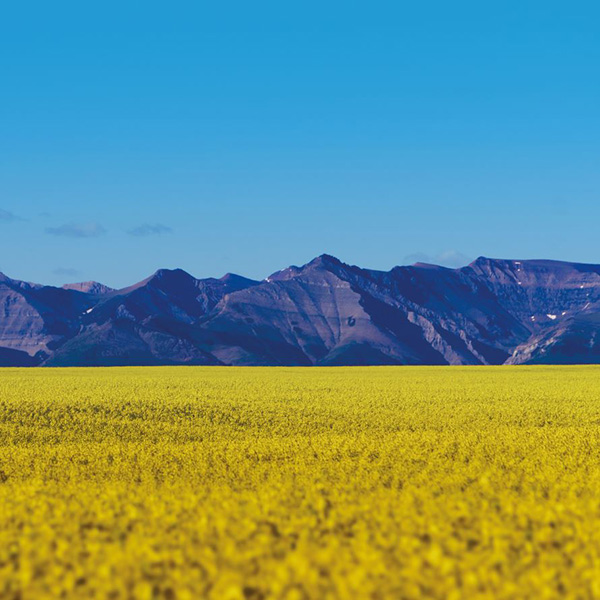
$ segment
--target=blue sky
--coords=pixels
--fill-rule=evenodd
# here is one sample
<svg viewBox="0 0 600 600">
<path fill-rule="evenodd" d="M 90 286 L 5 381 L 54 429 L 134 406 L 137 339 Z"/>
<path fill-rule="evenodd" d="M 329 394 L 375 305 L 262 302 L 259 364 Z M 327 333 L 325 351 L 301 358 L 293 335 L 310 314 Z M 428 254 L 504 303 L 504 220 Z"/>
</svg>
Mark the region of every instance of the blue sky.
<svg viewBox="0 0 600 600">
<path fill-rule="evenodd" d="M 181 267 L 198 277 L 219 276 L 230 270 L 259 279 L 290 264 L 302 264 L 324 251 L 361 266 L 385 269 L 420 258 L 455 265 L 481 255 L 511 258 L 551 258 L 599 263 L 598 224 L 600 220 L 600 8 L 593 2 L 208 2 L 24 2 L 3 5 L 0 28 L 0 270 L 13 277 L 51 284 L 92 278 L 119 287 L 141 279 L 160 267 Z"/>
</svg>

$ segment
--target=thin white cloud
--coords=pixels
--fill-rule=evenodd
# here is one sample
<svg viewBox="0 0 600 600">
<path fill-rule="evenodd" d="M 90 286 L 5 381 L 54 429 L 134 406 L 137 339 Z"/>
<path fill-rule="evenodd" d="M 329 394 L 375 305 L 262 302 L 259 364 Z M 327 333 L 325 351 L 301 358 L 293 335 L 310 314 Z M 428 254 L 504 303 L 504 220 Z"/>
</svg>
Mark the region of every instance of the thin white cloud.
<svg viewBox="0 0 600 600">
<path fill-rule="evenodd" d="M 169 233 L 172 233 L 172 229 L 164 224 L 143 224 L 128 231 L 129 235 L 137 237 L 144 237 Z"/>
<path fill-rule="evenodd" d="M 78 270 L 73 268 L 65 267 L 59 267 L 53 270 L 53 274 L 58 276 L 73 277 L 80 277 L 82 273 Z"/>
<path fill-rule="evenodd" d="M 10 222 L 21 221 L 24 220 L 20 217 L 9 211 L 2 209 L 0 209 L 0 221 L 3 222 Z"/>
<path fill-rule="evenodd" d="M 48 234 L 56 236 L 75 238 L 94 238 L 102 236 L 106 233 L 106 229 L 101 225 L 97 223 L 88 223 L 82 224 L 72 223 L 68 223 L 55 227 L 47 227 L 44 231 Z"/>
<path fill-rule="evenodd" d="M 457 250 L 448 250 L 439 254 L 436 259 L 441 265 L 449 267 L 458 268 L 466 265 L 473 260 L 464 254 Z"/>
</svg>

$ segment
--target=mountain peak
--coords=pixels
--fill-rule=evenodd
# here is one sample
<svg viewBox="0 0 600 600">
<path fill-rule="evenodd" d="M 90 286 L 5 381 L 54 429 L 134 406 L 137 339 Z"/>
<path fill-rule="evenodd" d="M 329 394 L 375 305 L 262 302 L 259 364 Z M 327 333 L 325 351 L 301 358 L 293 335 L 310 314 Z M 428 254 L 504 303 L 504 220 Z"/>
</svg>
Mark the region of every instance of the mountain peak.
<svg viewBox="0 0 600 600">
<path fill-rule="evenodd" d="M 234 290 L 239 289 L 244 289 L 258 284 L 260 282 L 232 273 L 227 273 L 218 280 L 229 288 Z"/>
<path fill-rule="evenodd" d="M 180 268 L 171 269 L 167 268 L 159 268 L 149 279 L 159 278 L 157 279 L 168 277 L 193 277 L 184 270 Z"/>
<path fill-rule="evenodd" d="M 62 286 L 63 289 L 68 290 L 72 290 L 90 294 L 100 295 L 109 293 L 115 291 L 115 289 L 95 281 L 85 281 L 87 282 L 82 282 L 66 284 Z"/>
<path fill-rule="evenodd" d="M 118 290 L 120 295 L 125 294 L 144 287 L 148 285 L 158 286 L 178 284 L 182 282 L 197 281 L 190 274 L 180 268 L 174 269 L 160 268 L 151 275 L 135 284 Z"/>
<path fill-rule="evenodd" d="M 276 281 L 283 281 L 294 278 L 308 271 L 324 269 L 327 270 L 337 269 L 346 265 L 334 256 L 327 254 L 322 254 L 311 260 L 311 261 L 300 267 L 294 265 L 274 273 L 267 277 L 265 281 L 269 282 Z"/>
<path fill-rule="evenodd" d="M 339 266 L 343 264 L 339 259 L 331 255 L 325 253 L 318 256 L 308 263 L 306 266 L 312 266 L 310 265 L 319 266 L 325 266 L 332 265 Z"/>
<path fill-rule="evenodd" d="M 179 268 L 173 269 L 167 269 L 163 268 L 158 270 L 146 281 L 146 285 L 174 293 L 178 293 L 185 289 L 195 288 L 199 282 L 193 276 L 184 270 Z"/>
<path fill-rule="evenodd" d="M 496 260 L 482 255 L 478 257 L 468 265 L 466 265 L 470 267 L 480 265 L 488 264 L 491 262 L 496 262 Z"/>
</svg>

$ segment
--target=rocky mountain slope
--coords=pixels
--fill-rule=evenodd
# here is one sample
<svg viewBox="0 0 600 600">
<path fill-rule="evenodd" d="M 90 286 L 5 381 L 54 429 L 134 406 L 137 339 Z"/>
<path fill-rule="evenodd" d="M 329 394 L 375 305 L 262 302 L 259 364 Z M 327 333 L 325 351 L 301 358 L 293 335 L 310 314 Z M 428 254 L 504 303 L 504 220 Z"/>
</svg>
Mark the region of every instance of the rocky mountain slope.
<svg viewBox="0 0 600 600">
<path fill-rule="evenodd" d="M 181 364 L 272 365 L 447 364 L 600 363 L 600 266 L 551 261 L 516 261 L 479 258 L 467 267 L 455 270 L 427 264 L 396 267 L 387 272 L 358 268 L 325 254 L 302 266 L 285 268 L 260 282 L 229 274 L 220 279 L 196 279 L 182 270 L 160 270 L 140 283 L 118 291 L 92 281 L 58 288 L 22 282 L 0 275 L 0 366 L 130 365 Z"/>
</svg>

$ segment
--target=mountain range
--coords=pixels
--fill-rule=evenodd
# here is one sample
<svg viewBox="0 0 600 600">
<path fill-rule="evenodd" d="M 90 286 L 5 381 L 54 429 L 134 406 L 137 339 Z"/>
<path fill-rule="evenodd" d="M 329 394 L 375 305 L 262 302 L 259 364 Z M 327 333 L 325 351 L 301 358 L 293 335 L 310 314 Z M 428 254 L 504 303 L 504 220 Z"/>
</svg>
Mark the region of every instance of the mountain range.
<svg viewBox="0 0 600 600">
<path fill-rule="evenodd" d="M 388 272 L 350 266 L 329 255 L 321 255 L 302 267 L 291 266 L 259 282 L 229 273 L 221 278 L 197 279 L 182 270 L 161 269 L 143 281 L 119 291 L 95 282 L 68 284 L 61 288 L 17 281 L 0 273 L 0 366 L 203 365 L 467 365 L 600 363 L 600 265 L 541 260 L 504 260 L 481 257 L 466 267 L 453 269 L 423 263 L 395 267 Z"/>
</svg>

